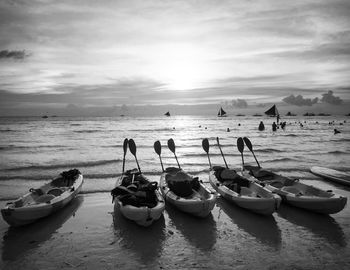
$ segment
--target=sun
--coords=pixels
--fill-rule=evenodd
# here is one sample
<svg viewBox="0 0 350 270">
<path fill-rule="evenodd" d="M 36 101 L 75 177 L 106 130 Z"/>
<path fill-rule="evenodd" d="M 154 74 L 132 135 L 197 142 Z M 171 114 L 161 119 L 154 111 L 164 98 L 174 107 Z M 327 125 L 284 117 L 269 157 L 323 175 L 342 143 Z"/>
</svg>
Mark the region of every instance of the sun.
<svg viewBox="0 0 350 270">
<path fill-rule="evenodd" d="M 196 46 L 185 44 L 178 44 L 174 45 L 167 45 L 160 48 L 157 52 L 154 62 L 154 71 L 161 80 L 165 82 L 169 90 L 188 90 L 200 87 L 203 83 L 205 81 L 207 70 L 205 63 L 205 56 L 201 49 L 194 47 Z"/>
</svg>

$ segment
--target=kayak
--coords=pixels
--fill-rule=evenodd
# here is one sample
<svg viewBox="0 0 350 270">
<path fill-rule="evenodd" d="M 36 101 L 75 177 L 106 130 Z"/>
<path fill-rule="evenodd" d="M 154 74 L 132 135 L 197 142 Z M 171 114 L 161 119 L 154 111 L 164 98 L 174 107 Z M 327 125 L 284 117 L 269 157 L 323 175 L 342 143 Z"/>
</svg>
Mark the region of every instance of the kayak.
<svg viewBox="0 0 350 270">
<path fill-rule="evenodd" d="M 181 211 L 192 215 L 198 217 L 205 217 L 209 215 L 214 207 L 216 202 L 216 197 L 203 183 L 199 181 L 197 177 L 193 177 L 179 168 L 167 167 L 165 171 L 161 176 L 160 181 L 160 189 L 167 203 L 171 204 L 173 206 Z M 175 185 L 173 188 L 171 181 L 177 181 L 184 185 L 189 185 L 187 194 L 175 189 Z"/>
<path fill-rule="evenodd" d="M 165 208 L 165 203 L 163 198 L 158 189 L 158 182 L 151 182 L 142 174 L 138 170 L 134 169 L 135 170 L 130 170 L 123 174 L 117 181 L 116 186 L 111 192 L 113 198 L 115 210 L 120 212 L 125 218 L 134 221 L 139 225 L 145 227 L 149 226 L 161 217 Z"/>
<path fill-rule="evenodd" d="M 346 185 L 350 185 L 350 174 L 332 169 L 323 167 L 315 166 L 314 166 L 310 168 L 310 171 L 314 174 L 321 177 L 338 183 Z"/>
<path fill-rule="evenodd" d="M 279 208 L 281 201 L 280 197 L 254 181 L 250 181 L 242 175 L 238 174 L 235 170 L 227 169 L 223 167 L 215 166 L 209 173 L 209 181 L 213 188 L 224 198 L 230 202 L 235 204 L 240 207 L 262 215 L 270 215 Z"/>
<path fill-rule="evenodd" d="M 249 174 L 253 176 L 252 179 L 256 178 L 261 183 L 265 184 L 266 188 L 279 195 L 282 197 L 282 201 L 296 207 L 322 214 L 333 214 L 343 210 L 347 202 L 347 197 L 336 194 L 331 190 L 325 191 L 319 188 L 299 182 L 299 179 L 294 179 L 277 174 L 269 170 L 267 170 L 254 166 L 247 165 L 243 167 L 248 170 Z"/>
<path fill-rule="evenodd" d="M 3 218 L 10 226 L 20 226 L 32 223 L 61 209 L 73 200 L 81 190 L 83 182 L 83 175 L 76 169 L 63 172 L 56 178 L 50 182 L 45 184 L 38 189 L 31 188 L 28 193 L 11 202 L 8 202 L 1 212 Z"/>
</svg>

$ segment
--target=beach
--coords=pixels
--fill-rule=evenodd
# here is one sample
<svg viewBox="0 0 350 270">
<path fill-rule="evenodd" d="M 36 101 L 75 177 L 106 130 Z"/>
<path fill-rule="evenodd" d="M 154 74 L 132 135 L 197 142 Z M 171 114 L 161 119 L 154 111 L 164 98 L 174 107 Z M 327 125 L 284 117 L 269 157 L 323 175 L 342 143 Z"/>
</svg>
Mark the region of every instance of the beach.
<svg viewBox="0 0 350 270">
<path fill-rule="evenodd" d="M 220 137 L 226 158 L 230 166 L 238 169 L 241 165 L 240 155 L 235 145 L 238 136 L 249 136 L 261 165 L 287 176 L 298 178 L 303 182 L 350 198 L 350 188 L 316 177 L 309 172 L 310 166 L 317 164 L 349 172 L 349 126 L 344 117 L 339 117 L 335 123 L 342 133 L 335 135 L 331 132 L 335 126 L 329 124 L 331 118 L 324 117 L 303 119 L 297 118 L 288 119 L 287 129 L 272 133 L 270 126 L 272 119 L 268 118 L 263 119 L 267 128 L 263 133 L 256 130 L 261 119 L 251 117 L 218 119 L 213 117 L 179 116 L 169 119 L 161 118 L 102 118 L 76 119 L 59 118 L 46 120 L 39 119 L 1 119 L 1 130 L 0 207 L 28 191 L 29 187 L 37 187 L 63 170 L 77 168 L 83 173 L 85 180 L 81 194 L 62 210 L 49 217 L 22 228 L 12 228 L 0 218 L 1 253 L 0 268 L 5 269 L 348 269 L 350 265 L 350 209 L 348 204 L 340 213 L 329 215 L 320 215 L 282 204 L 279 210 L 270 216 L 261 216 L 239 208 L 219 197 L 211 214 L 206 218 L 194 218 L 168 206 L 160 220 L 147 228 L 143 228 L 124 218 L 114 209 L 110 192 L 121 172 L 122 158 L 122 143 L 124 138 L 134 138 L 137 145 L 137 154 L 143 173 L 153 181 L 158 181 L 160 174 L 159 157 L 153 152 L 153 142 L 159 138 L 163 146 L 162 155 L 165 166 L 176 166 L 174 157 L 166 146 L 166 140 L 173 137 L 179 161 L 183 168 L 207 183 L 209 169 L 207 157 L 201 146 L 201 139 L 209 137 L 211 162 L 216 165 L 223 165 L 223 160 L 214 142 L 216 137 Z M 137 167 L 134 157 L 127 153 L 126 169 Z M 245 149 L 245 162 L 255 164 L 252 155 Z M 299 127 L 298 121 L 306 121 L 303 128 Z M 229 126 L 232 132 L 225 132 Z"/>
<path fill-rule="evenodd" d="M 141 227 L 123 218 L 119 213 L 114 211 L 110 195 L 106 193 L 79 195 L 69 206 L 55 215 L 23 228 L 9 228 L 1 219 L 0 224 L 0 232 L 2 236 L 1 255 L 1 269 L 8 269 L 348 269 L 350 265 L 348 241 L 350 233 L 350 212 L 348 207 L 338 214 L 332 216 L 315 214 L 283 205 L 278 212 L 268 217 L 253 214 L 219 199 L 211 215 L 203 219 L 198 219 L 180 212 L 173 208 L 167 207 L 163 217 L 148 228 Z M 344 195 L 349 195 L 349 191 L 343 191 Z"/>
</svg>

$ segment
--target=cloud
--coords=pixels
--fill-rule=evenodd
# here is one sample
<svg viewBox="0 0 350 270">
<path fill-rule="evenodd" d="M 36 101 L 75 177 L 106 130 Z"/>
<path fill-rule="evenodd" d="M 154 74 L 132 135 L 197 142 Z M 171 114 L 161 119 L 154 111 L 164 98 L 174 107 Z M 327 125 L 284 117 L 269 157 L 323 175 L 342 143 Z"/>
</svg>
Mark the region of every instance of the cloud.
<svg viewBox="0 0 350 270">
<path fill-rule="evenodd" d="M 0 60 L 5 59 L 9 59 L 22 60 L 27 57 L 30 55 L 26 53 L 25 50 L 20 51 L 18 50 L 11 50 L 13 51 L 5 50 L 1 50 L 0 53 Z"/>
<path fill-rule="evenodd" d="M 303 98 L 303 96 L 301 95 L 294 96 L 293 94 L 289 96 L 282 99 L 282 101 L 286 102 L 286 103 L 298 106 L 312 106 L 312 105 L 317 103 L 318 102 L 318 98 L 317 97 L 313 99 L 307 98 Z"/>
<path fill-rule="evenodd" d="M 232 105 L 233 107 L 242 108 L 247 108 L 248 106 L 247 102 L 243 99 L 235 99 L 237 100 L 232 100 Z"/>
<path fill-rule="evenodd" d="M 329 90 L 328 93 L 322 94 L 322 98 L 319 100 L 322 102 L 331 104 L 336 105 L 342 104 L 343 100 L 340 98 L 333 95 L 333 91 Z"/>
</svg>

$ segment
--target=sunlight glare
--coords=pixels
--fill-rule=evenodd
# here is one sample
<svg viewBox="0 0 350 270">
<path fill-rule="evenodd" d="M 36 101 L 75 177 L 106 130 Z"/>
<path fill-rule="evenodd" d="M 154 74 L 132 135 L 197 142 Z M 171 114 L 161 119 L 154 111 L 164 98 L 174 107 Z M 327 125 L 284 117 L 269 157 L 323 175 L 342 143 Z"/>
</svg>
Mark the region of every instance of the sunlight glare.
<svg viewBox="0 0 350 270">
<path fill-rule="evenodd" d="M 169 90 L 184 90 L 193 89 L 201 86 L 206 77 L 207 69 L 204 61 L 205 55 L 200 49 L 190 45 L 168 45 L 163 47 L 158 50 L 154 69 L 161 79 L 164 80 Z"/>
</svg>

